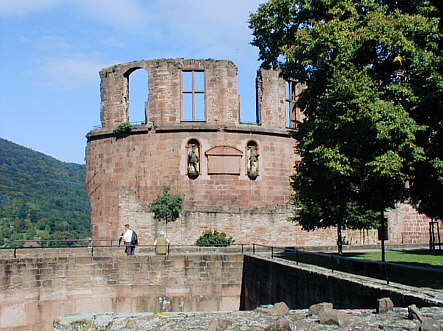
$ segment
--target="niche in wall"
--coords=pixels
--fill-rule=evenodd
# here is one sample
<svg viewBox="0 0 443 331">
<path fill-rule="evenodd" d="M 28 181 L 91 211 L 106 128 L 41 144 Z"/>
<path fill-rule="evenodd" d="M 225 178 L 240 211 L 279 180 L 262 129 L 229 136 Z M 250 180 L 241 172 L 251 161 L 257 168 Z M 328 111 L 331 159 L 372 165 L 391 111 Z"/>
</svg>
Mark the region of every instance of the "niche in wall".
<svg viewBox="0 0 443 331">
<path fill-rule="evenodd" d="M 208 162 L 208 175 L 220 175 L 225 174 L 236 175 L 240 175 L 240 170 L 241 160 L 243 153 L 239 150 L 233 147 L 227 146 L 217 146 L 208 150 L 205 154 L 207 158 Z"/>
</svg>

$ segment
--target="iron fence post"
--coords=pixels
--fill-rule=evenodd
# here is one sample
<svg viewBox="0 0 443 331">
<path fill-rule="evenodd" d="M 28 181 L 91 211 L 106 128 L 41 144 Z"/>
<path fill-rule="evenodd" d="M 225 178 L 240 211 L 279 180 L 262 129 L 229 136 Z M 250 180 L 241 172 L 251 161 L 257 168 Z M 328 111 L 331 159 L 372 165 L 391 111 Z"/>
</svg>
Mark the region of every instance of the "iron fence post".
<svg viewBox="0 0 443 331">
<path fill-rule="evenodd" d="M 271 259 L 273 259 L 274 255 L 274 248 L 275 247 L 271 246 Z"/>
<path fill-rule="evenodd" d="M 253 243 L 253 253 L 255 256 L 255 243 Z"/>
<path fill-rule="evenodd" d="M 16 258 L 16 246 L 14 249 L 14 258 Z"/>
</svg>

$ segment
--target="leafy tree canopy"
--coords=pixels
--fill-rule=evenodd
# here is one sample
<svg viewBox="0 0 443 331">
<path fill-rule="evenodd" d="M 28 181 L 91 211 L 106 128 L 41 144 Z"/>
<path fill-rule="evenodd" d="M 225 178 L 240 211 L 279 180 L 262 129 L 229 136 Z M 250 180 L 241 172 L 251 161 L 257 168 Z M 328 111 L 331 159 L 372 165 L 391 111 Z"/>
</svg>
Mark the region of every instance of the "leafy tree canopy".
<svg viewBox="0 0 443 331">
<path fill-rule="evenodd" d="M 439 10 L 428 1 L 346 0 L 271 0 L 261 6 L 249 19 L 254 38 L 252 44 L 258 47 L 263 66 L 279 69 L 286 80 L 304 83 L 306 87 L 297 102 L 306 115 L 305 121 L 297 123 L 295 137 L 298 141 L 297 149 L 301 159 L 292 178 L 293 198 L 297 211 L 294 218 L 307 230 L 339 224 L 349 227 L 365 228 L 375 225 L 377 213 L 408 197 L 407 182 L 414 182 L 418 164 L 427 165 L 440 175 L 439 184 L 441 188 L 441 153 L 428 154 L 430 148 L 429 139 L 435 135 L 440 136 L 439 147 L 441 152 L 441 113 L 433 130 L 429 127 L 437 110 L 431 108 L 436 106 L 434 86 L 442 87 L 440 41 Z"/>
<path fill-rule="evenodd" d="M 160 221 L 164 220 L 166 223 L 170 222 L 174 222 L 178 218 L 181 211 L 182 210 L 183 200 L 180 196 L 174 195 L 169 194 L 170 187 L 165 187 L 163 193 L 156 198 L 150 205 L 150 210 L 154 215 L 154 219 Z"/>
</svg>

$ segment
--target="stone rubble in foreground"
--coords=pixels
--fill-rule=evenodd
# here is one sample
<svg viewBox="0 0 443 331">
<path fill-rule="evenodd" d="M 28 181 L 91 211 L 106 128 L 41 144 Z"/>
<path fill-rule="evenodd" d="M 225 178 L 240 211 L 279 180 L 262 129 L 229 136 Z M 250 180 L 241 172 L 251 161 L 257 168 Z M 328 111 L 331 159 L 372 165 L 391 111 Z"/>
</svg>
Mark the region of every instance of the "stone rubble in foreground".
<svg viewBox="0 0 443 331">
<path fill-rule="evenodd" d="M 309 309 L 289 310 L 285 303 L 278 303 L 273 306 L 262 306 L 253 311 L 213 312 L 128 313 L 84 313 L 63 315 L 54 322 L 54 331 L 123 331 L 192 331 L 291 331 L 314 330 L 346 330 L 350 331 L 363 330 L 367 331 L 376 330 L 411 330 L 434 331 L 443 330 L 443 307 L 427 307 L 419 309 L 413 305 L 407 308 L 394 308 L 384 313 L 377 314 L 374 309 L 352 309 L 336 310 L 331 308 L 332 304 L 324 303 L 314 305 Z"/>
</svg>

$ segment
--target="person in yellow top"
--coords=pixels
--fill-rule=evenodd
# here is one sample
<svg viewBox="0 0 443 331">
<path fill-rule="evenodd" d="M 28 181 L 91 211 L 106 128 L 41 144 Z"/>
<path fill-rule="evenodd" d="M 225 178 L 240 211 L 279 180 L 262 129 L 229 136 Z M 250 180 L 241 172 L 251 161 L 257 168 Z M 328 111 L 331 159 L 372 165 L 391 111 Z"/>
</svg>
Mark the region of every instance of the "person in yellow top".
<svg viewBox="0 0 443 331">
<path fill-rule="evenodd" d="M 162 231 L 160 231 L 159 235 L 155 241 L 154 240 L 155 252 L 158 255 L 165 255 L 168 253 L 168 249 L 169 241 L 166 237 L 164 232 Z"/>
</svg>

